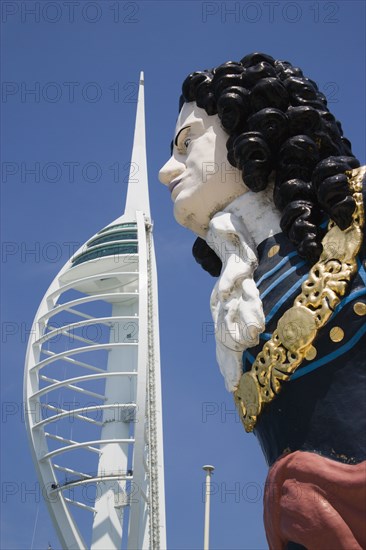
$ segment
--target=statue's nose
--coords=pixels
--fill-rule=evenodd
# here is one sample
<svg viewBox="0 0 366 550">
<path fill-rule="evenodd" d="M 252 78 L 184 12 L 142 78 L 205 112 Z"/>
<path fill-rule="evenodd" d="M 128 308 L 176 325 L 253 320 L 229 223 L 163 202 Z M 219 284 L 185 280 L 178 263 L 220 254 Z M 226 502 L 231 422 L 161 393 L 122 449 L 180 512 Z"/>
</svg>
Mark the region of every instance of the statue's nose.
<svg viewBox="0 0 366 550">
<path fill-rule="evenodd" d="M 159 170 L 159 179 L 161 183 L 167 185 L 178 176 L 183 173 L 185 169 L 185 165 L 172 156 L 163 167 Z"/>
</svg>

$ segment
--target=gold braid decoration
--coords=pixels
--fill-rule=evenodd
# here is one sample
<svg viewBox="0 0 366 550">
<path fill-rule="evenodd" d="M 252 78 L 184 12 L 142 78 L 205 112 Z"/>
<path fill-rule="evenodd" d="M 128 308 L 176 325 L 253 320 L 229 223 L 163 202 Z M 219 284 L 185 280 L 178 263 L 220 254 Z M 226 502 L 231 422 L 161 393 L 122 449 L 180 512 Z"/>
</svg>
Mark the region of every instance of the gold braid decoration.
<svg viewBox="0 0 366 550">
<path fill-rule="evenodd" d="M 362 196 L 362 182 L 366 172 L 366 166 L 346 172 L 356 205 L 352 223 L 344 232 L 331 220 L 328 225 L 328 230 L 322 242 L 323 251 L 317 263 L 311 268 L 308 278 L 302 285 L 300 294 L 296 298 L 292 307 L 279 319 L 277 327 L 270 340 L 265 343 L 262 350 L 257 356 L 250 371 L 242 375 L 237 389 L 234 393 L 235 402 L 246 431 L 252 431 L 265 403 L 269 403 L 280 392 L 282 382 L 287 381 L 300 365 L 308 352 L 319 330 L 327 321 L 346 292 L 352 277 L 358 271 L 356 258 L 362 243 L 362 229 L 364 225 L 364 212 Z"/>
</svg>

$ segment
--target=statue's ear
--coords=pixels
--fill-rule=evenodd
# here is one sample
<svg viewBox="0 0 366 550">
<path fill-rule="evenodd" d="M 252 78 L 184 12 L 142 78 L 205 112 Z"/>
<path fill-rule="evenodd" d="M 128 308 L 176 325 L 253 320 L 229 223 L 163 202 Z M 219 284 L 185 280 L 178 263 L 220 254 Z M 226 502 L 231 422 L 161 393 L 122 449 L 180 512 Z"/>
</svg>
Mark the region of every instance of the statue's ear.
<svg viewBox="0 0 366 550">
<path fill-rule="evenodd" d="M 220 259 L 204 239 L 198 237 L 193 245 L 192 252 L 195 259 L 201 266 L 202 268 L 216 278 L 220 275 L 222 267 L 222 263 Z"/>
</svg>

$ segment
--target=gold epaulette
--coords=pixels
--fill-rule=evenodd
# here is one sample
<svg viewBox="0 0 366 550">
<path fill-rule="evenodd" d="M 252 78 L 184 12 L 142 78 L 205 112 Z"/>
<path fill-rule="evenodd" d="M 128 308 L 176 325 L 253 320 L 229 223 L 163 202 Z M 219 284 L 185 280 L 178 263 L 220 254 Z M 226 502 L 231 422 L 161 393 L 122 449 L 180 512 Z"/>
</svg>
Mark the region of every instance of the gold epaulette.
<svg viewBox="0 0 366 550">
<path fill-rule="evenodd" d="M 331 220 L 328 225 L 328 230 L 322 242 L 323 251 L 318 261 L 311 269 L 308 277 L 301 286 L 301 292 L 296 298 L 292 307 L 279 319 L 278 324 L 269 341 L 265 343 L 262 350 L 257 356 L 250 370 L 242 375 L 237 389 L 234 393 L 235 402 L 246 431 L 250 433 L 254 429 L 257 419 L 265 404 L 271 402 L 281 389 L 282 382 L 287 381 L 301 364 L 304 358 L 311 359 L 314 340 L 319 330 L 329 319 L 335 308 L 347 291 L 351 280 L 357 270 L 357 262 L 356 258 L 361 246 L 363 237 L 362 231 L 364 224 L 364 212 L 362 194 L 362 182 L 366 173 L 366 167 L 361 167 L 346 173 L 356 205 L 351 226 L 343 231 Z"/>
</svg>

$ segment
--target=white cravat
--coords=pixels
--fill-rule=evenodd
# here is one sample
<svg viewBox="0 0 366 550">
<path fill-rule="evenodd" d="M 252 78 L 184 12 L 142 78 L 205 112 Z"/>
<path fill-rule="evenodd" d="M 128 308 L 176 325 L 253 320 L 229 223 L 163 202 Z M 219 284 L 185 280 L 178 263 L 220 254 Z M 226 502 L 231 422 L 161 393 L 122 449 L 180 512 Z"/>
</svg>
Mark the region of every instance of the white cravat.
<svg viewBox="0 0 366 550">
<path fill-rule="evenodd" d="M 265 321 L 262 304 L 253 276 L 258 264 L 256 248 L 258 244 L 268 237 L 281 231 L 279 224 L 279 214 L 273 204 L 272 188 L 260 193 L 249 192 L 237 198 L 222 211 L 214 215 L 210 222 L 206 237 L 206 241 L 219 257 L 223 264 L 221 274 L 212 291 L 210 303 L 212 316 L 215 326 L 216 348 L 216 357 L 228 391 L 235 391 L 242 373 L 242 355 L 244 350 L 259 344 L 259 335 L 265 330 Z"/>
</svg>

